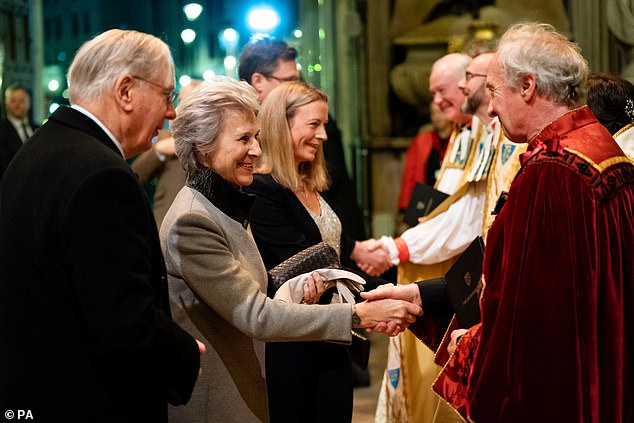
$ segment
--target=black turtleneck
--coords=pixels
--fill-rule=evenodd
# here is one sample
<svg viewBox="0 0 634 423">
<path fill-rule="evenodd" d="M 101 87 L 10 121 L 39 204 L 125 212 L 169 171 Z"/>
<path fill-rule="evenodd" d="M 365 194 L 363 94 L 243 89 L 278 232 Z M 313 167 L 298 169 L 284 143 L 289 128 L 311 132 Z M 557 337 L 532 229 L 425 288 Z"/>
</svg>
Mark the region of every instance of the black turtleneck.
<svg viewBox="0 0 634 423">
<path fill-rule="evenodd" d="M 246 193 L 239 188 L 231 184 L 220 175 L 211 169 L 206 167 L 200 167 L 193 173 L 188 176 L 187 185 L 204 195 L 208 200 L 229 217 L 238 222 L 246 229 L 248 227 L 251 208 L 255 199 L 255 195 Z"/>
</svg>

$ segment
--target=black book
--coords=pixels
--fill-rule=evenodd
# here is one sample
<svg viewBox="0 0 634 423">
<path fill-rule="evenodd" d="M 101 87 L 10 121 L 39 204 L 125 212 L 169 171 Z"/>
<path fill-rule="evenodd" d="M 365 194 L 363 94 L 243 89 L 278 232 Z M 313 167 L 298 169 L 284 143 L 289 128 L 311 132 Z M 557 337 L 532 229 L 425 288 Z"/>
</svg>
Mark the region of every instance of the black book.
<svg viewBox="0 0 634 423">
<path fill-rule="evenodd" d="M 455 263 L 452 266 L 446 274 L 445 278 L 456 317 L 458 323 L 461 328 L 468 328 L 480 322 L 480 301 L 482 267 L 484 252 L 484 243 L 482 237 L 478 235 Z"/>
<path fill-rule="evenodd" d="M 411 227 L 418 225 L 418 219 L 427 215 L 437 207 L 440 203 L 446 199 L 450 195 L 435 189 L 430 185 L 417 182 L 412 193 L 409 204 L 404 214 L 404 222 Z"/>
</svg>

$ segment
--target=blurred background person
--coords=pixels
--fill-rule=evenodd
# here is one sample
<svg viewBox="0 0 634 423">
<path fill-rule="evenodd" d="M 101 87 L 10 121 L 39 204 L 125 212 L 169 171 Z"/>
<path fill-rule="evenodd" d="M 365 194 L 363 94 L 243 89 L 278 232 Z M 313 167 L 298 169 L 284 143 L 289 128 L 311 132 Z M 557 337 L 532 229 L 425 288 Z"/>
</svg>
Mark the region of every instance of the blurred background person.
<svg viewBox="0 0 634 423">
<path fill-rule="evenodd" d="M 619 145 L 630 157 L 634 157 L 634 114 L 634 85 L 624 78 L 618 75 L 606 73 L 592 73 L 588 79 L 588 85 L 587 104 L 600 122 L 609 130 Z"/>
<path fill-rule="evenodd" d="M 32 136 L 34 132 L 39 126 L 30 120 L 30 97 L 25 86 L 18 85 L 11 85 L 5 91 L 5 109 L 7 114 L 6 118 L 0 121 L 0 180 L 10 162 L 26 140 Z"/>
<path fill-rule="evenodd" d="M 150 183 L 156 183 L 152 195 L 152 206 L 157 226 L 159 229 L 165 215 L 176 195 L 185 184 L 186 174 L 176 156 L 174 141 L 169 130 L 160 130 L 158 140 L 153 144 L 152 149 L 139 155 L 131 164 L 132 169 L 138 174 L 140 182 L 147 187 Z M 194 79 L 179 91 L 179 101 L 183 101 L 189 94 L 199 86 L 202 81 Z"/>
<path fill-rule="evenodd" d="M 413 138 L 405 156 L 400 192 L 398 200 L 398 208 L 401 215 L 406 210 L 416 183 L 422 183 L 434 186 L 439 172 L 452 129 L 451 123 L 446 118 L 436 103 L 432 102 L 429 107 L 431 123 L 424 126 L 422 131 Z"/>
<path fill-rule="evenodd" d="M 332 304 L 325 306 L 288 304 L 266 297 L 267 273 L 249 228 L 249 214 L 255 198 L 242 190 L 251 184 L 256 161 L 261 152 L 257 137 L 259 131 L 256 115 L 258 100 L 255 90 L 246 83 L 220 77 L 214 81 L 204 83 L 179 105 L 176 118 L 171 127 L 178 157 L 187 173 L 187 184 L 180 191 L 165 217 L 160 232 L 162 247 L 165 253 L 174 319 L 189 332 L 200 338 L 208 347 L 202 363 L 202 373 L 188 406 L 169 409 L 172 422 L 244 422 L 269 421 L 264 365 L 275 359 L 267 353 L 265 358 L 263 341 L 326 340 L 339 349 L 351 341 L 351 327 L 374 327 L 379 321 L 392 320 L 404 327 L 419 311 L 418 307 L 406 302 L 366 302 L 358 304 Z M 301 414 L 293 414 L 292 420 L 311 421 L 312 416 L 320 416 L 320 409 L 328 409 L 335 392 L 312 392 L 303 401 L 311 403 L 311 409 L 303 408 Z M 311 279 L 304 288 L 304 302 L 309 305 L 319 300 L 324 288 L 320 280 Z M 319 362 L 329 361 L 329 356 L 320 356 L 310 365 L 319 368 Z M 309 372 L 300 376 L 306 380 L 312 376 Z M 271 421 L 278 421 L 276 414 L 271 414 Z M 288 409 L 295 409 L 295 404 L 287 403 Z M 285 373 L 294 371 L 293 367 L 287 367 Z M 317 417 L 316 421 L 334 421 Z"/>
</svg>

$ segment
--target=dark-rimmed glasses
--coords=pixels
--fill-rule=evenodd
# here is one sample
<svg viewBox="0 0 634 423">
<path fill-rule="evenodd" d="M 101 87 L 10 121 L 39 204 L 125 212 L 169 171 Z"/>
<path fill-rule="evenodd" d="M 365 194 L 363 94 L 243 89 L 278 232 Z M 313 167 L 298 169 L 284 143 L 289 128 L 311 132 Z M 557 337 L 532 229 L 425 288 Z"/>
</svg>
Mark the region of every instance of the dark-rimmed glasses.
<svg viewBox="0 0 634 423">
<path fill-rule="evenodd" d="M 142 77 L 134 75 L 131 76 L 136 79 L 137 79 L 157 87 L 162 91 L 165 97 L 168 102 L 168 104 L 174 104 L 174 103 L 178 97 L 178 93 L 175 89 L 170 90 L 165 88 L 158 84 L 148 80 Z"/>
</svg>

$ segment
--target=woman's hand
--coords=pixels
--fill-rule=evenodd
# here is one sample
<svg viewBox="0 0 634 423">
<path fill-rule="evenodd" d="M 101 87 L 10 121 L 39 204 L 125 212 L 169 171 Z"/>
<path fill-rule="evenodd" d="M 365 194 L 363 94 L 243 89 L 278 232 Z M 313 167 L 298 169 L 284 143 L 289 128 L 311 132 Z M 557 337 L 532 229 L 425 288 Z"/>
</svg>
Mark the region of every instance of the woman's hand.
<svg viewBox="0 0 634 423">
<path fill-rule="evenodd" d="M 303 288 L 304 294 L 303 299 L 303 303 L 308 304 L 313 304 L 318 302 L 321 296 L 325 292 L 326 288 L 322 278 L 320 274 L 314 271 L 306 280 Z"/>
</svg>

